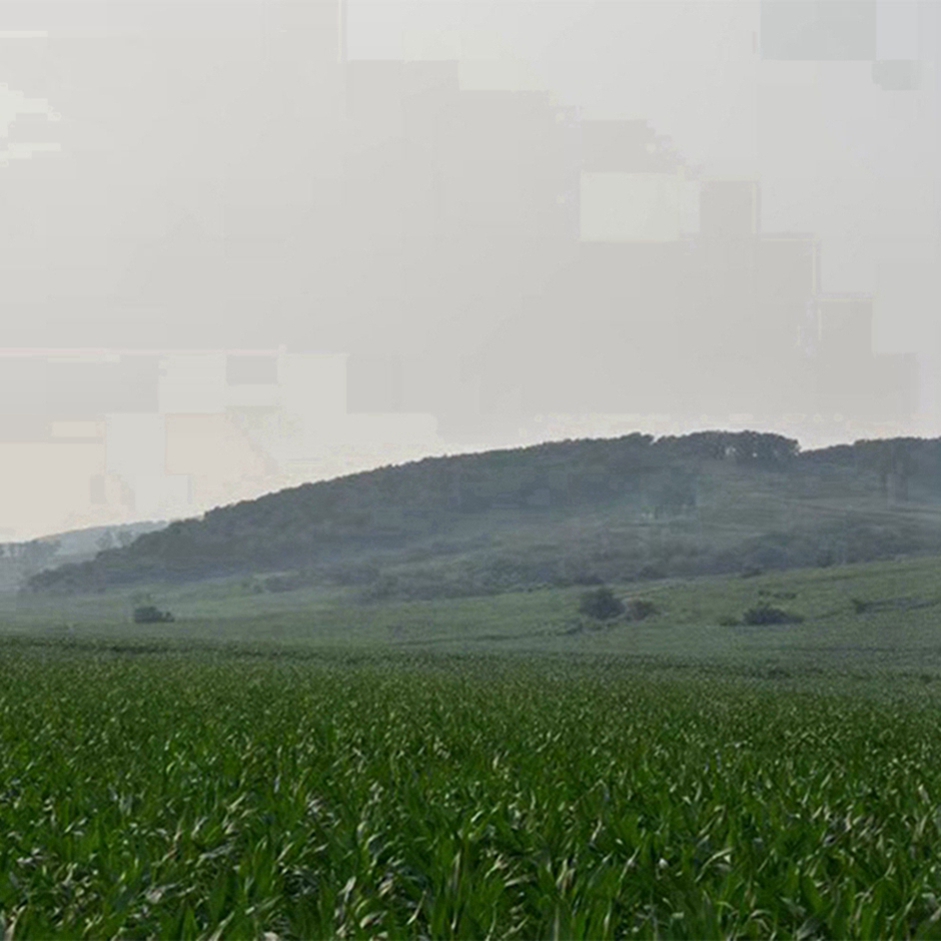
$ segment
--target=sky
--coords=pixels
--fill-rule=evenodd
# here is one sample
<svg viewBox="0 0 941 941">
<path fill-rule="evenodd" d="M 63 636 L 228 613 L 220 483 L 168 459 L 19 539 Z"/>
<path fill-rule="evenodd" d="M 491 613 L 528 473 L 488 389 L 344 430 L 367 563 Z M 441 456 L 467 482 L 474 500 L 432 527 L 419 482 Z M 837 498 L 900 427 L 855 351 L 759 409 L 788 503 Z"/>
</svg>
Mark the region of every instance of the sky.
<svg viewBox="0 0 941 941">
<path fill-rule="evenodd" d="M 0 540 L 21 540 L 85 526 L 182 517 L 287 486 L 421 457 L 577 437 L 751 427 L 790 435 L 808 447 L 866 437 L 941 433 L 938 318 L 941 233 L 938 73 L 941 13 L 925 0 L 617 0 L 477 0 L 304 2 L 9 0 L 0 17 Z"/>
</svg>

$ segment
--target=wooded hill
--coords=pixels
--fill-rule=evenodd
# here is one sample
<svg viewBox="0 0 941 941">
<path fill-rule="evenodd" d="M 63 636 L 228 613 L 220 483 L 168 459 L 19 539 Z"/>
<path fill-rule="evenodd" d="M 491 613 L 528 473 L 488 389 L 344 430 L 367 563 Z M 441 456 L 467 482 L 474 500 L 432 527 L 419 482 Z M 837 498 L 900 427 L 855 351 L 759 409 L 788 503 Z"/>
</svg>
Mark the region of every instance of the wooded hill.
<svg viewBox="0 0 941 941">
<path fill-rule="evenodd" d="M 707 432 L 659 439 L 637 434 L 616 439 L 572 440 L 517 449 L 429 459 L 297 487 L 218 509 L 139 537 L 131 546 L 101 551 L 94 560 L 39 573 L 28 582 L 30 591 L 85 592 L 124 586 L 242 576 L 253 590 L 284 590 L 316 583 L 356 585 L 361 598 L 456 596 L 553 585 L 835 564 L 941 551 L 941 439 L 874 440 L 802 453 L 796 441 L 771 434 Z"/>
</svg>

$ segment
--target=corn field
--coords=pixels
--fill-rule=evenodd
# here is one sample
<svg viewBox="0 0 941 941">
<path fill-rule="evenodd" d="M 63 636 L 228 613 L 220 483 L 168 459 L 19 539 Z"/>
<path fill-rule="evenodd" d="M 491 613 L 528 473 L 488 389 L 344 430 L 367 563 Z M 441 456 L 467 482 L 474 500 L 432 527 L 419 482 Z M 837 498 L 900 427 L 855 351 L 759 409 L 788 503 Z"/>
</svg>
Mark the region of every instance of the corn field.
<svg viewBox="0 0 941 941">
<path fill-rule="evenodd" d="M 697 675 L 651 676 L 620 662 L 574 663 L 558 659 L 284 659 L 201 655 L 26 652 L 0 650 L 0 917 L 5 938 L 377 938 L 758 938 L 941 937 L 941 706 L 930 697 L 865 697 L 820 690 L 800 692 Z"/>
</svg>

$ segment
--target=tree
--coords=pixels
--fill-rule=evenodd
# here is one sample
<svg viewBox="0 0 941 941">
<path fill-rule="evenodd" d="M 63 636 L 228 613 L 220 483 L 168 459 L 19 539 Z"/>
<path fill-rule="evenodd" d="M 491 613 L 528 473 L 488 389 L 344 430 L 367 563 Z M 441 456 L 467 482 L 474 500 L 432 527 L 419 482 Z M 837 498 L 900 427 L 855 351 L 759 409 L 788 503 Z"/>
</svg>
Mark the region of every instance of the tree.
<svg viewBox="0 0 941 941">
<path fill-rule="evenodd" d="M 107 529 L 99 536 L 96 542 L 96 548 L 100 551 L 105 551 L 114 548 L 115 542 L 113 534 L 111 530 Z"/>
<path fill-rule="evenodd" d="M 173 622 L 176 618 L 168 611 L 162 611 L 154 605 L 142 605 L 135 608 L 133 612 L 133 619 L 135 623 L 156 623 Z"/>
<path fill-rule="evenodd" d="M 579 609 L 580 613 L 599 620 L 607 620 L 615 618 L 625 613 L 625 607 L 622 601 L 614 595 L 613 591 L 606 585 L 584 593 L 580 597 Z"/>
<path fill-rule="evenodd" d="M 23 545 L 21 556 L 27 570 L 33 572 L 41 570 L 49 564 L 58 552 L 60 545 L 59 540 L 34 540 Z"/>
<path fill-rule="evenodd" d="M 136 538 L 136 536 L 134 532 L 130 530 L 122 530 L 117 533 L 117 540 L 118 544 L 121 548 L 125 548 L 131 544 Z"/>
<path fill-rule="evenodd" d="M 918 443 L 916 439 L 895 439 L 884 441 L 880 440 L 855 442 L 854 449 L 858 456 L 858 467 L 874 472 L 878 475 L 881 490 L 887 501 L 904 501 L 908 499 L 909 481 L 915 466 L 915 451 Z"/>
</svg>

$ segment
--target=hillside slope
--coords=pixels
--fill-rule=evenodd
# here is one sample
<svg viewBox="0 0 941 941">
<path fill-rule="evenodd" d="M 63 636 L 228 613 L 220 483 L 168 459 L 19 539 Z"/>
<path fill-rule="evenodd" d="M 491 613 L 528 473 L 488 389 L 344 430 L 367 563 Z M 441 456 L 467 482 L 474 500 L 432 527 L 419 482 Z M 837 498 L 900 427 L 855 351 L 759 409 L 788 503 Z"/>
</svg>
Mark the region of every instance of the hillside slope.
<svg viewBox="0 0 941 941">
<path fill-rule="evenodd" d="M 897 439 L 801 453 L 796 442 L 773 434 L 710 432 L 660 440 L 637 434 L 621 438 L 550 443 L 534 447 L 425 460 L 289 489 L 226 507 L 142 536 L 127 548 L 103 551 L 93 560 L 40 573 L 29 581 L 30 591 L 78 592 L 149 583 L 182 582 L 234 575 L 255 576 L 262 591 L 322 582 L 359 585 L 365 598 L 480 594 L 520 587 L 822 565 L 941 550 L 941 440 Z"/>
<path fill-rule="evenodd" d="M 136 523 L 92 527 L 55 534 L 23 542 L 0 543 L 0 592 L 12 592 L 20 588 L 34 575 L 41 571 L 94 559 L 103 548 L 127 545 L 143 533 L 155 531 L 165 527 L 168 523 L 161 521 L 149 521 Z"/>
</svg>

